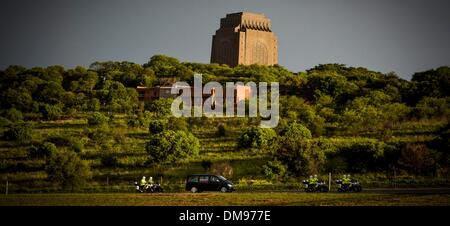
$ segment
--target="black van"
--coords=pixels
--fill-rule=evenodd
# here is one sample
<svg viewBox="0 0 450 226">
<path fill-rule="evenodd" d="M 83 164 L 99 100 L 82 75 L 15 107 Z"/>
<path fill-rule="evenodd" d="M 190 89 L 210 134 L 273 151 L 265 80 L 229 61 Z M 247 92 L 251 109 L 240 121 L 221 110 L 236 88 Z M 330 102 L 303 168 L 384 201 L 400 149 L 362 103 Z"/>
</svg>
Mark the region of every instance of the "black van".
<svg viewBox="0 0 450 226">
<path fill-rule="evenodd" d="M 216 175 L 202 174 L 199 174 L 195 175 L 190 175 L 187 177 L 186 184 L 186 190 L 194 193 L 196 192 L 209 191 L 213 191 L 230 192 L 234 191 L 234 187 L 233 183 L 222 176 Z"/>
</svg>

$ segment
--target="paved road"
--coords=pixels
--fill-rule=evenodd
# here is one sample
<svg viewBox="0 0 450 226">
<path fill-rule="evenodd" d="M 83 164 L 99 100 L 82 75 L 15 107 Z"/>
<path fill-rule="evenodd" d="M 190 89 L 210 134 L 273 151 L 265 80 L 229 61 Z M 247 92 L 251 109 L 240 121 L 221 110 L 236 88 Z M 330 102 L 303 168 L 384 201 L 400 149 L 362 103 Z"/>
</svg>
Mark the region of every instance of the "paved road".
<svg viewBox="0 0 450 226">
<path fill-rule="evenodd" d="M 450 188 L 379 188 L 375 189 L 364 189 L 363 192 L 368 193 L 378 193 L 399 194 L 450 194 Z"/>
<path fill-rule="evenodd" d="M 450 188 L 386 188 L 364 189 L 363 187 L 363 193 L 370 193 L 391 194 L 450 194 Z M 241 191 L 237 190 L 236 192 L 241 193 L 263 192 L 284 192 L 301 193 L 305 191 L 301 190 L 263 190 L 245 191 Z M 329 193 L 338 193 L 338 192 L 332 189 Z"/>
</svg>

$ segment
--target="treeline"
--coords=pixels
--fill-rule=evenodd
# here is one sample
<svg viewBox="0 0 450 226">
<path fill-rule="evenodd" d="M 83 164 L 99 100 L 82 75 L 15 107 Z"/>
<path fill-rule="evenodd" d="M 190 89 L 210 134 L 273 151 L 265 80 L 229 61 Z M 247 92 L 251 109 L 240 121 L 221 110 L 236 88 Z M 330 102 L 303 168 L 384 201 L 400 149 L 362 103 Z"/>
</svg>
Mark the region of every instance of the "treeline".
<svg viewBox="0 0 450 226">
<path fill-rule="evenodd" d="M 449 115 L 449 99 L 450 67 L 444 67 L 414 74 L 411 81 L 403 80 L 393 73 L 386 74 L 370 71 L 364 68 L 354 68 L 336 64 L 320 65 L 305 72 L 293 73 L 278 65 L 272 66 L 262 66 L 256 65 L 231 67 L 215 64 L 183 63 L 174 58 L 156 54 L 144 65 L 127 62 L 95 62 L 88 68 L 78 67 L 67 70 L 60 66 L 52 66 L 44 68 L 37 67 L 29 69 L 19 66 L 11 66 L 0 72 L 0 101 L 2 121 L 10 121 L 42 119 L 52 120 L 73 115 L 78 112 L 95 111 L 130 113 L 142 112 L 145 108 L 137 102 L 136 85 L 151 86 L 159 84 L 164 78 L 173 77 L 182 81 L 192 82 L 194 72 L 203 74 L 204 82 L 213 81 L 251 81 L 280 82 L 282 93 L 286 95 L 282 105 L 284 117 L 306 119 L 309 128 L 325 122 L 344 122 L 346 128 L 357 130 L 363 125 L 371 127 L 380 122 L 392 122 L 414 118 L 424 118 L 445 117 Z M 321 133 L 313 128 L 313 134 Z"/>
</svg>

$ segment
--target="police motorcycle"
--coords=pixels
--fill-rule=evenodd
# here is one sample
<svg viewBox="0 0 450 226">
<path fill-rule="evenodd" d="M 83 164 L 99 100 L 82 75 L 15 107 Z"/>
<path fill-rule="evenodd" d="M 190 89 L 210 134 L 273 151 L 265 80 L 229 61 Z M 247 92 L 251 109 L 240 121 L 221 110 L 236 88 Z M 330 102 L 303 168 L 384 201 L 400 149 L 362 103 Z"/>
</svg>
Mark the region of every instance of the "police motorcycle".
<svg viewBox="0 0 450 226">
<path fill-rule="evenodd" d="M 303 180 L 302 183 L 303 183 L 305 192 L 328 192 L 329 190 L 329 189 L 325 182 L 321 180 L 320 180 L 315 184 L 310 184 L 310 181 L 308 180 Z"/>
<path fill-rule="evenodd" d="M 141 186 L 136 180 L 134 183 L 136 191 L 139 193 L 150 193 L 163 192 L 163 189 L 159 183 L 148 183 L 143 186 Z"/>
<path fill-rule="evenodd" d="M 359 181 L 352 179 L 349 184 L 343 184 L 343 181 L 339 179 L 340 180 L 336 180 L 336 184 L 338 185 L 338 192 L 360 192 L 362 191 L 362 187 Z"/>
</svg>

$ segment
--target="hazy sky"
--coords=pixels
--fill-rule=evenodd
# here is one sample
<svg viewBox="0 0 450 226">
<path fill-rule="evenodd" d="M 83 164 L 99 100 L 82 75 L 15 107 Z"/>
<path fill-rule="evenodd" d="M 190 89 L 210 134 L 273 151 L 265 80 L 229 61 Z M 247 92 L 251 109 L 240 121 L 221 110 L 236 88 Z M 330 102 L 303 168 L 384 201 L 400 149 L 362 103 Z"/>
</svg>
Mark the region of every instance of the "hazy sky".
<svg viewBox="0 0 450 226">
<path fill-rule="evenodd" d="M 77 1 L 61 0 L 0 0 L 0 70 L 11 64 L 17 64 L 29 67 L 36 66 L 61 65 L 71 68 L 77 65 L 87 66 L 94 61 L 123 60 L 144 64 L 154 54 L 164 54 L 175 57 L 183 61 L 209 63 L 212 36 L 219 27 L 219 20 L 228 13 L 243 11 L 262 12 L 272 20 L 272 30 L 276 33 L 279 43 L 279 64 L 295 72 L 305 70 L 319 64 L 330 63 L 340 63 L 352 66 L 360 66 L 383 72 L 394 71 L 402 77 L 409 79 L 412 73 L 450 64 L 450 0 L 405 1 L 397 0 L 283 0 L 279 1 L 249 0 L 233 1 L 205 0 L 161 0 L 157 1 L 131 0 L 81 0 Z"/>
</svg>

